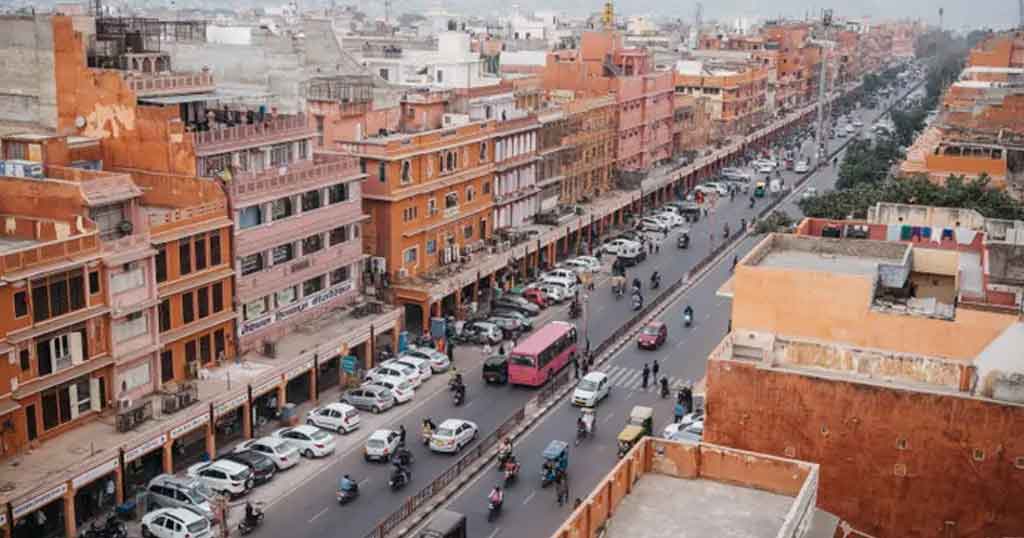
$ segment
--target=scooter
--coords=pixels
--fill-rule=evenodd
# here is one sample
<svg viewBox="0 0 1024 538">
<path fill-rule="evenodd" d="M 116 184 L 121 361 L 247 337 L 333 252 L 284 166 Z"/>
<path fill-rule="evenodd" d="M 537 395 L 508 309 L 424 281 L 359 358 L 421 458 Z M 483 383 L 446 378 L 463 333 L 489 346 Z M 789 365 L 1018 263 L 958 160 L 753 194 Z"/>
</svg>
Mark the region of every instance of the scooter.
<svg viewBox="0 0 1024 538">
<path fill-rule="evenodd" d="M 516 481 L 518 477 L 518 464 L 514 464 L 515 470 L 511 469 L 504 465 L 504 483 L 506 488 Z"/>
<path fill-rule="evenodd" d="M 81 534 L 82 538 L 127 538 L 127 527 L 125 523 L 119 520 L 115 515 L 111 514 L 106 519 L 103 526 L 99 527 L 95 521 L 91 524 L 89 529 L 86 530 Z"/>
<path fill-rule="evenodd" d="M 488 517 L 488 522 L 493 522 L 497 518 L 500 513 L 503 502 L 499 502 L 489 501 L 488 506 L 489 506 Z"/>
<path fill-rule="evenodd" d="M 359 494 L 358 484 L 354 482 L 350 489 L 340 489 L 337 493 L 337 499 L 339 504 L 343 505 L 353 501 L 358 498 Z"/>
<path fill-rule="evenodd" d="M 403 471 L 399 473 L 393 473 L 388 483 L 389 486 L 392 491 L 396 491 L 404 487 L 411 479 L 410 473 L 407 471 Z"/>
<path fill-rule="evenodd" d="M 643 305 L 643 301 L 638 297 L 640 296 L 634 296 L 633 303 L 633 309 L 634 311 L 638 311 L 642 309 Z"/>
<path fill-rule="evenodd" d="M 238 529 L 241 535 L 246 536 L 261 526 L 264 518 L 264 511 L 257 505 L 253 505 L 251 517 L 247 514 L 238 525 Z"/>
<path fill-rule="evenodd" d="M 692 323 L 692 315 L 688 313 L 685 313 L 683 317 L 684 322 L 684 326 L 688 328 L 691 327 Z"/>
<path fill-rule="evenodd" d="M 457 407 L 462 405 L 464 402 L 464 390 L 454 390 L 452 393 L 452 397 L 453 405 Z"/>
</svg>

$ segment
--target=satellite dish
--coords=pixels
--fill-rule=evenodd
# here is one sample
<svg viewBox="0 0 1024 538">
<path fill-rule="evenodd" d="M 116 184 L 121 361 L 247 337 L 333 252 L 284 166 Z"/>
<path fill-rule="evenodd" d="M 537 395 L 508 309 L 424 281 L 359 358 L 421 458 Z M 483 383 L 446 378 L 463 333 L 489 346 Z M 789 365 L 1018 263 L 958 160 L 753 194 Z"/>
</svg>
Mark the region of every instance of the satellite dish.
<svg viewBox="0 0 1024 538">
<path fill-rule="evenodd" d="M 85 127 L 86 125 L 86 120 L 82 115 L 81 117 L 80 115 L 75 117 L 74 123 L 76 127 L 77 128 L 81 129 Z"/>
</svg>

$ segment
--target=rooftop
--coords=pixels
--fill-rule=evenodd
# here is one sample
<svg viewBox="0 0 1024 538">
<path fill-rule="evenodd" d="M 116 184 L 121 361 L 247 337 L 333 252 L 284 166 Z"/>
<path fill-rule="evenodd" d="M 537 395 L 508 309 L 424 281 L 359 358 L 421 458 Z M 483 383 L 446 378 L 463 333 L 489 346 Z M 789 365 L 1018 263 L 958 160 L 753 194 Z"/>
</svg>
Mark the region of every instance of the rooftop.
<svg viewBox="0 0 1024 538">
<path fill-rule="evenodd" d="M 911 249 L 909 245 L 886 241 L 847 241 L 815 237 L 784 235 L 776 234 L 765 240 L 765 248 L 759 248 L 744 260 L 744 264 L 764 267 L 870 276 L 879 272 L 879 265 L 904 265 Z"/>
</svg>

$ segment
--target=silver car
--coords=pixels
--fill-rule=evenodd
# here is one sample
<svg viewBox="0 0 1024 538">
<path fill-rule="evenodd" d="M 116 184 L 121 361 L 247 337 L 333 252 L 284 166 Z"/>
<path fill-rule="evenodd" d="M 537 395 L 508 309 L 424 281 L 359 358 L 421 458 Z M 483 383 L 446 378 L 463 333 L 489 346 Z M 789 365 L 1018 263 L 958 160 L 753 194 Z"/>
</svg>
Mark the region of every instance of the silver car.
<svg viewBox="0 0 1024 538">
<path fill-rule="evenodd" d="M 388 388 L 379 385 L 369 384 L 345 392 L 341 399 L 341 401 L 359 409 L 369 410 L 375 413 L 380 413 L 394 406 L 396 402 L 394 396 Z"/>
</svg>

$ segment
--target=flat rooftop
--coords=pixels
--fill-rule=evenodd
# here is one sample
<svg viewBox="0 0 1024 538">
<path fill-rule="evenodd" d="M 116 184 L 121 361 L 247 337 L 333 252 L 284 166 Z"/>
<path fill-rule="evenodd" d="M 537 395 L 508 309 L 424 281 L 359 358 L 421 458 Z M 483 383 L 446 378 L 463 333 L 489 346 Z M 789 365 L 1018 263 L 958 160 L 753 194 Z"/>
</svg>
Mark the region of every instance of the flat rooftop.
<svg viewBox="0 0 1024 538">
<path fill-rule="evenodd" d="M 744 264 L 765 267 L 871 276 L 879 273 L 879 266 L 907 266 L 909 262 L 909 253 L 911 246 L 897 242 L 883 241 L 861 241 L 849 239 L 838 239 L 782 234 L 773 234 L 767 238 L 749 255 L 744 259 Z"/>
<path fill-rule="evenodd" d="M 649 474 L 637 483 L 634 490 L 620 504 L 608 528 L 610 536 L 617 538 L 634 537 L 641 538 L 695 538 L 718 537 L 741 538 L 776 538 L 794 501 L 792 497 L 705 479 L 682 479 L 665 475 Z"/>
</svg>

